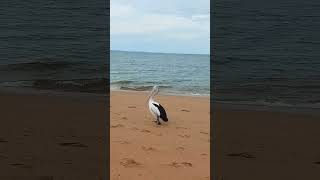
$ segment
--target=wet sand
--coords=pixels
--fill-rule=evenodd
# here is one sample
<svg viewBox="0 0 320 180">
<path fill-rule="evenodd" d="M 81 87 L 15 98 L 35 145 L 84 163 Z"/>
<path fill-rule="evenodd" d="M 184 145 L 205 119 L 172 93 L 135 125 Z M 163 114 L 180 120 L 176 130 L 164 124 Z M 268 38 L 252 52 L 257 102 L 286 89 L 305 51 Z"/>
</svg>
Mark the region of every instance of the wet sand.
<svg viewBox="0 0 320 180">
<path fill-rule="evenodd" d="M 25 177 L 39 177 L 34 179 L 78 179 L 101 179 L 105 173 L 106 161 L 107 161 L 105 153 L 109 151 L 106 148 L 106 117 L 107 119 L 105 100 L 106 96 L 94 96 L 90 95 L 82 96 L 71 96 L 67 95 L 61 96 L 27 93 L 28 94 L 12 93 L 0 93 L 0 109 L 1 115 L 0 138 L 0 176 L 6 179 L 11 179 L 17 175 L 16 179 L 28 179 Z"/>
<path fill-rule="evenodd" d="M 213 118 L 216 118 L 217 141 L 216 146 L 218 151 L 217 156 L 218 161 L 217 163 L 219 180 L 271 180 L 297 180 L 304 179 L 313 180 L 320 179 L 320 121 L 320 117 L 318 113 L 288 112 L 267 111 L 257 110 L 239 110 L 222 107 L 217 104 L 214 107 Z"/>
</svg>

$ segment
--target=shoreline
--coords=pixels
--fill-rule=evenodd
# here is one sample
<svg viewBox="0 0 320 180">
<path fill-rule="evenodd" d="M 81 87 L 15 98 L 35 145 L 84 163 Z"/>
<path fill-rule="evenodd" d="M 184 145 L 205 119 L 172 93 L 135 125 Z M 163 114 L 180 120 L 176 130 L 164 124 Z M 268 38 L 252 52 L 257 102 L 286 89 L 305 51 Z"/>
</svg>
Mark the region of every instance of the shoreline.
<svg viewBox="0 0 320 180">
<path fill-rule="evenodd" d="M 183 93 L 171 93 L 163 92 L 159 92 L 158 96 L 170 96 L 187 97 L 193 97 L 206 98 L 210 98 L 210 95 L 205 95 L 199 94 L 199 95 Z M 128 90 L 114 89 L 110 89 L 110 92 L 119 92 L 132 93 L 145 94 L 147 95 L 151 92 L 149 91 L 138 91 Z"/>
<path fill-rule="evenodd" d="M 184 94 L 170 93 L 160 92 L 157 96 L 172 97 L 185 97 L 205 99 L 209 99 L 211 102 L 211 106 L 213 106 L 213 111 L 215 111 L 215 106 L 228 110 L 252 111 L 271 112 L 280 112 L 298 114 L 311 114 L 316 116 L 320 116 L 320 107 L 304 106 L 300 106 L 272 104 L 261 104 L 257 103 L 257 104 L 252 103 L 240 102 L 234 102 L 212 101 L 210 95 L 198 95 Z M 53 96 L 72 97 L 76 98 L 87 97 L 94 97 L 99 99 L 103 97 L 107 97 L 110 96 L 106 93 L 93 93 L 87 92 L 65 91 L 54 90 L 46 89 L 48 90 L 42 89 L 37 89 L 25 87 L 21 88 L 13 87 L 0 87 L 0 94 L 5 95 L 40 95 Z M 148 91 L 118 90 L 110 89 L 110 94 L 115 93 L 144 95 L 146 98 L 150 92 Z"/>
</svg>

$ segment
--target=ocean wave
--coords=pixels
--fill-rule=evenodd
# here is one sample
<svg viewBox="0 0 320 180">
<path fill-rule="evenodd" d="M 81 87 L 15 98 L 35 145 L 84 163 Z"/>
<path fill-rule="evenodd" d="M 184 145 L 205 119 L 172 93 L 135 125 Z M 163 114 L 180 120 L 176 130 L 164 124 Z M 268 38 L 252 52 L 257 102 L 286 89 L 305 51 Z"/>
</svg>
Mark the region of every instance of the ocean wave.
<svg viewBox="0 0 320 180">
<path fill-rule="evenodd" d="M 134 82 L 135 81 L 125 80 L 120 80 L 118 81 L 114 81 L 109 84 L 114 85 L 130 84 Z"/>
<path fill-rule="evenodd" d="M 235 105 L 242 105 L 256 107 L 277 107 L 282 108 L 280 107 L 287 108 L 309 108 L 316 109 L 320 108 L 320 102 L 318 101 L 311 102 L 311 101 L 306 102 L 294 103 L 287 102 L 283 101 L 277 101 L 271 102 L 266 100 L 262 100 L 244 101 L 230 101 L 218 100 L 214 100 L 214 102 L 226 104 Z"/>
<path fill-rule="evenodd" d="M 123 90 L 138 91 L 148 91 L 152 90 L 153 86 L 131 86 L 133 87 L 127 86 L 122 86 L 118 89 Z M 162 85 L 157 87 L 161 88 L 171 88 L 171 86 L 164 86 L 163 87 Z"/>
<path fill-rule="evenodd" d="M 68 91 L 82 92 L 99 93 L 106 93 L 107 91 L 109 80 L 106 78 L 102 78 L 100 79 L 84 79 L 64 80 L 58 80 L 42 79 L 38 79 L 33 81 L 32 88 L 41 89 L 59 90 Z"/>
<path fill-rule="evenodd" d="M 75 62 L 61 61 L 43 62 L 39 61 L 36 61 L 32 62 L 28 62 L 11 64 L 3 65 L 0 66 L 0 70 L 19 71 L 48 71 L 60 70 L 62 69 L 71 67 L 71 66 L 83 64 L 83 62 Z"/>
</svg>

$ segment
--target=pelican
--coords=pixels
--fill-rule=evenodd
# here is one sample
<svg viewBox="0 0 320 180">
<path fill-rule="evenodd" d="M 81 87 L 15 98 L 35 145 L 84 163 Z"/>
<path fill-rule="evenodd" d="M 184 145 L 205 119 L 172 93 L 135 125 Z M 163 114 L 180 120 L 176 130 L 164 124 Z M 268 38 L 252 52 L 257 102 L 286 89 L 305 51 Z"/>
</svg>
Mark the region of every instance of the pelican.
<svg viewBox="0 0 320 180">
<path fill-rule="evenodd" d="M 154 101 L 153 97 L 157 95 L 159 91 L 158 86 L 154 86 L 148 98 L 148 101 L 149 109 L 151 113 L 156 119 L 157 124 L 160 125 L 161 125 L 160 119 L 165 122 L 169 121 L 168 120 L 167 115 L 165 110 L 158 102 Z"/>
</svg>

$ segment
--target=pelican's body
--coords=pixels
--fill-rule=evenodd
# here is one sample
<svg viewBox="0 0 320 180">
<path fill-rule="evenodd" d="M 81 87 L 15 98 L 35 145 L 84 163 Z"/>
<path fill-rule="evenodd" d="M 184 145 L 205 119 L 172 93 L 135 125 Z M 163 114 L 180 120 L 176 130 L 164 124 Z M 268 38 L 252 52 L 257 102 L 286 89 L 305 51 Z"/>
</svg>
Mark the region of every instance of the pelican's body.
<svg viewBox="0 0 320 180">
<path fill-rule="evenodd" d="M 151 113 L 157 121 L 158 126 L 159 125 L 161 124 L 160 120 L 167 122 L 168 120 L 167 115 L 165 110 L 158 102 L 154 101 L 153 97 L 159 92 L 158 87 L 156 86 L 154 86 L 152 91 L 150 95 L 149 96 L 148 103 L 149 109 Z"/>
</svg>

